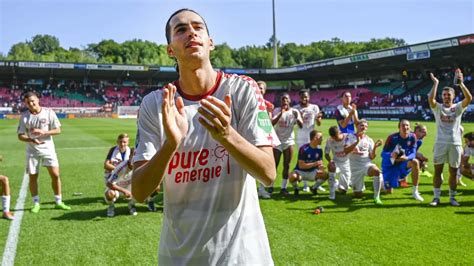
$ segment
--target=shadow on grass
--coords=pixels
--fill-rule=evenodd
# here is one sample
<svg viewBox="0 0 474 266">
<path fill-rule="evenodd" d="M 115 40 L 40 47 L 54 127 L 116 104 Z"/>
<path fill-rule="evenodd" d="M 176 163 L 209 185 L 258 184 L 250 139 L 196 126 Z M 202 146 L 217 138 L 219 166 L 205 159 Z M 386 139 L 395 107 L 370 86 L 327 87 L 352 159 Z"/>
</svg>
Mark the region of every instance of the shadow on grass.
<svg viewBox="0 0 474 266">
<path fill-rule="evenodd" d="M 94 203 L 103 202 L 104 202 L 104 197 L 87 197 L 82 196 L 78 197 L 75 197 L 67 199 L 64 200 L 64 203 L 71 206 L 86 205 Z"/>
<path fill-rule="evenodd" d="M 474 214 L 474 210 L 472 211 L 460 211 L 454 212 L 455 214 L 464 215 L 472 215 Z"/>
<path fill-rule="evenodd" d="M 267 200 L 261 199 L 263 201 L 282 201 L 291 204 L 300 201 L 313 201 L 315 204 L 314 208 L 302 207 L 303 208 L 293 207 L 288 207 L 287 210 L 308 210 L 308 212 L 312 212 L 316 206 L 323 206 L 328 212 L 335 213 L 344 213 L 357 211 L 361 209 L 369 209 L 373 208 L 382 209 L 411 208 L 436 208 L 429 205 L 432 198 L 432 194 L 426 192 L 422 195 L 426 201 L 420 202 L 412 198 L 411 188 L 398 188 L 394 194 L 387 194 L 381 193 L 381 199 L 385 204 L 381 206 L 375 205 L 373 201 L 373 195 L 371 191 L 367 191 L 362 198 L 354 198 L 352 193 L 343 194 L 337 193 L 336 200 L 332 201 L 328 199 L 328 192 L 320 192 L 316 195 L 302 191 L 297 197 L 290 188 L 290 195 L 279 194 L 280 188 L 275 187 L 275 191 L 272 195 L 272 198 Z M 463 196 L 474 195 L 473 189 L 462 189 L 458 191 L 458 199 L 462 207 L 467 207 L 474 206 L 474 201 L 463 201 Z M 437 208 L 458 208 L 450 206 L 448 196 L 448 191 L 442 193 L 441 204 Z M 466 215 L 474 213 L 469 211 L 458 211 L 452 213 Z"/>
<path fill-rule="evenodd" d="M 90 211 L 73 211 L 73 210 L 65 212 L 62 216 L 58 217 L 52 218 L 52 220 L 58 220 L 60 221 L 65 220 L 88 221 L 102 221 L 108 219 L 112 219 L 106 216 L 106 208 L 102 208 Z M 115 208 L 115 217 L 122 216 L 130 216 L 128 206 L 120 206 Z M 150 212 L 146 206 L 138 206 L 136 207 L 139 217 L 141 213 L 146 213 Z M 156 213 L 162 213 L 163 209 L 161 206 L 157 206 L 157 210 Z"/>
<path fill-rule="evenodd" d="M 64 201 L 64 203 L 72 207 L 72 209 L 68 211 L 64 211 L 63 215 L 59 217 L 52 218 L 52 220 L 59 220 L 96 221 L 101 221 L 105 219 L 109 219 L 106 214 L 107 205 L 104 201 L 103 197 L 79 197 L 70 199 Z M 115 217 L 120 216 L 126 215 L 130 215 L 129 210 L 127 205 L 127 201 L 120 199 L 116 202 Z M 90 210 L 76 210 L 81 208 L 78 206 L 84 206 L 98 203 L 102 203 L 98 209 Z M 145 212 L 150 212 L 145 204 L 138 203 L 136 205 L 136 209 L 139 214 Z M 49 209 L 54 210 L 54 202 L 47 202 L 42 205 L 42 210 L 47 210 Z M 157 204 L 156 205 L 157 212 L 160 213 L 163 211 L 163 207 Z M 48 206 L 43 209 L 43 205 Z"/>
</svg>

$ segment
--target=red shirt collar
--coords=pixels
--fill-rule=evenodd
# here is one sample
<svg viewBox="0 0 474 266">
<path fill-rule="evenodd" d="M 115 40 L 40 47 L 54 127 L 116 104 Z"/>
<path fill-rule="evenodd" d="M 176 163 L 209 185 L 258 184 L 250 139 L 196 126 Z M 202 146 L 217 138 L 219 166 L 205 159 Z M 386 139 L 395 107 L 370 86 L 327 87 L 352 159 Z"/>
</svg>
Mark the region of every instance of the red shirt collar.
<svg viewBox="0 0 474 266">
<path fill-rule="evenodd" d="M 208 96 L 212 95 L 218 88 L 220 84 L 222 76 L 222 72 L 220 71 L 217 72 L 216 80 L 214 85 L 206 94 L 200 95 L 189 95 L 182 91 L 179 84 L 179 80 L 174 81 L 173 84 L 176 86 L 177 90 L 182 97 L 187 100 L 194 101 L 198 101 L 207 97 Z"/>
</svg>

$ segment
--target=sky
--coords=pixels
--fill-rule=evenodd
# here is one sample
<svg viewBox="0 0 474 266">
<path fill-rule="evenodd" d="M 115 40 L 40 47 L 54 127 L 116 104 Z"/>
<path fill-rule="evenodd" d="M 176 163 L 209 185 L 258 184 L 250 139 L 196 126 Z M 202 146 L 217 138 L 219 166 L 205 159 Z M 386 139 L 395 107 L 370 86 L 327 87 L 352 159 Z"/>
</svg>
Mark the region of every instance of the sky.
<svg viewBox="0 0 474 266">
<path fill-rule="evenodd" d="M 272 17 L 272 0 L 86 0 L 0 0 L 0 53 L 6 55 L 15 43 L 27 41 L 37 34 L 49 34 L 57 37 L 64 48 L 84 48 L 91 43 L 97 43 L 105 39 L 112 39 L 120 43 L 127 40 L 138 39 L 153 41 L 159 44 L 165 44 L 164 27 L 169 16 L 179 8 L 191 8 L 201 14 L 206 21 L 215 44 L 227 43 L 231 48 L 238 48 L 249 45 L 265 45 L 273 34 Z M 402 39 L 411 44 L 474 33 L 474 0 L 275 0 L 276 36 L 281 43 L 307 44 L 336 37 L 344 41 L 368 41 L 373 38 L 393 37 Z"/>
</svg>

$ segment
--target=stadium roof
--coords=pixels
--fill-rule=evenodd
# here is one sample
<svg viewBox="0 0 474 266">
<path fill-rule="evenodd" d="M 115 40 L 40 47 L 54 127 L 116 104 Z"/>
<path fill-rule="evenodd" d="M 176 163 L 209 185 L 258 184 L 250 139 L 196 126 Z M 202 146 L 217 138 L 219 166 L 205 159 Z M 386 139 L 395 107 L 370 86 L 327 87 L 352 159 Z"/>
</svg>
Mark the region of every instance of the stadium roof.
<svg viewBox="0 0 474 266">
<path fill-rule="evenodd" d="M 354 79 L 391 73 L 399 73 L 405 69 L 409 71 L 469 65 L 474 61 L 474 34 L 471 34 L 405 46 L 324 60 L 289 67 L 272 69 L 247 69 L 221 68 L 224 72 L 229 73 L 244 74 L 260 80 L 274 81 L 285 80 L 325 81 L 345 79 Z M 90 80 L 131 80 L 141 82 L 171 81 L 177 79 L 178 75 L 173 67 L 133 65 L 68 63 L 17 61 L 0 61 L 0 80 L 11 81 L 15 76 L 18 80 L 31 79 L 42 79 L 49 78 L 82 80 L 86 77 Z"/>
</svg>

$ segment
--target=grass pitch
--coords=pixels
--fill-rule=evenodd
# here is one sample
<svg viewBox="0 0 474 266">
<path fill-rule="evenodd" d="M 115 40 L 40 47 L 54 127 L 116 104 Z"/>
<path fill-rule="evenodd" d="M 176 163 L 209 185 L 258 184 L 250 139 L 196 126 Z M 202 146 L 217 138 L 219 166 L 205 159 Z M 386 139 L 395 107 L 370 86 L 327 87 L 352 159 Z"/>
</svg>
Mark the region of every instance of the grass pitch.
<svg viewBox="0 0 474 266">
<path fill-rule="evenodd" d="M 411 198 L 411 188 L 398 189 L 391 195 L 381 195 L 385 206 L 377 207 L 372 202 L 372 182 L 366 177 L 366 194 L 364 199 L 352 199 L 351 194 L 339 196 L 335 202 L 327 200 L 328 192 L 322 192 L 317 196 L 302 192 L 297 199 L 292 195 L 284 197 L 274 193 L 273 199 L 260 201 L 269 237 L 274 260 L 277 265 L 352 264 L 474 264 L 474 257 L 469 250 L 474 244 L 472 223 L 474 215 L 474 182 L 464 179 L 468 187 L 458 187 L 458 200 L 462 207 L 452 207 L 448 205 L 447 184 L 443 184 L 442 205 L 436 208 L 427 207 L 432 197 L 431 179 L 421 177 L 420 191 L 425 199 L 425 203 L 420 203 Z M 47 171 L 43 167 L 40 172 L 40 195 L 43 209 L 36 216 L 26 211 L 23 217 L 15 261 L 16 265 L 107 265 L 117 264 L 150 265 L 156 264 L 158 244 L 163 212 L 149 213 L 145 205 L 138 204 L 138 217 L 129 216 L 125 201 L 118 201 L 115 218 L 107 218 L 103 198 L 103 162 L 109 148 L 114 145 L 116 136 L 123 132 L 129 133 L 132 146 L 136 129 L 134 120 L 104 119 L 61 120 L 62 134 L 54 138 L 60 163 L 64 202 L 74 208 L 70 211 L 53 210 L 54 200 Z M 16 133 L 17 121 L 0 120 L 1 145 L 0 152 L 5 158 L 0 164 L 0 173 L 9 176 L 12 193 L 12 209 L 16 203 L 24 170 L 25 144 L 17 140 Z M 381 138 L 385 141 L 386 137 L 397 130 L 397 122 L 369 121 L 368 135 L 374 139 Z M 420 151 L 431 160 L 435 134 L 435 124 L 426 122 L 429 132 Z M 0 251 L 3 252 L 11 222 L 0 219 Z M 324 120 L 321 129 L 326 140 L 328 127 L 335 124 L 335 120 Z M 324 206 L 325 212 L 319 215 L 311 214 L 317 206 Z M 31 198 L 28 193 L 24 210 L 31 208 Z M 474 124 L 464 124 L 466 132 L 474 130 Z M 281 166 L 279 166 L 276 187 L 281 183 Z M 380 166 L 380 147 L 375 163 Z M 432 164 L 428 170 L 433 173 Z M 296 161 L 296 153 L 291 168 Z"/>
</svg>

